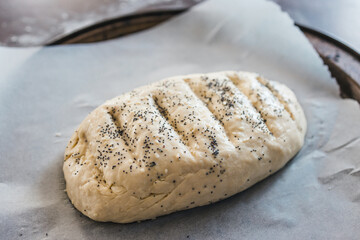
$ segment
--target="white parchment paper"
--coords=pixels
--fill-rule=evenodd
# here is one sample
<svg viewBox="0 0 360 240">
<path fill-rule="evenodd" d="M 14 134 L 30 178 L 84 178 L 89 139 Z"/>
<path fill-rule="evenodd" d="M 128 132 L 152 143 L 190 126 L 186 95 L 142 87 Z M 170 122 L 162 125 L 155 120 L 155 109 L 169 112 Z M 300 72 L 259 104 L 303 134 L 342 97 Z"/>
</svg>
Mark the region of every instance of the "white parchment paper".
<svg viewBox="0 0 360 240">
<path fill-rule="evenodd" d="M 52 47 L 36 49 L 0 49 L 0 147 L 0 239 L 358 239 L 360 232 L 360 111 L 356 101 L 340 99 L 338 87 L 317 55 L 301 32 L 294 26 L 292 20 L 273 3 L 260 0 L 206 1 L 187 12 L 158 27 L 120 39 L 94 44 Z M 73 208 L 64 191 L 65 185 L 62 170 L 64 148 L 71 134 L 89 112 L 106 100 L 139 86 L 173 75 L 217 71 L 222 70 L 241 70 L 258 72 L 268 78 L 282 82 L 294 90 L 306 113 L 309 125 L 304 147 L 296 157 L 279 172 L 241 193 L 215 204 L 172 214 L 154 220 L 130 224 L 99 223 L 89 219 Z"/>
</svg>

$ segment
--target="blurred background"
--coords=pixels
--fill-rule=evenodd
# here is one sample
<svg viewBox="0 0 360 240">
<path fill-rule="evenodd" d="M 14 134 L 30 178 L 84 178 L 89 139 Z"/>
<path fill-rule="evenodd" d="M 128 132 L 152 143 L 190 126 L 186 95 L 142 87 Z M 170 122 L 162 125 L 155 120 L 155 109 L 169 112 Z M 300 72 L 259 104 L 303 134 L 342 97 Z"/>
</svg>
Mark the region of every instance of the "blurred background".
<svg viewBox="0 0 360 240">
<path fill-rule="evenodd" d="M 171 11 L 180 12 L 202 1 L 203 0 L 105 0 L 101 1 L 95 0 L 39 0 L 35 1 L 31 0 L 0 1 L 0 45 L 17 47 L 36 46 L 57 43 L 68 36 L 78 36 L 79 32 L 92 26 L 122 17 L 148 13 L 155 13 Z M 360 52 L 360 0 L 271 0 L 278 4 L 285 11 L 299 24 L 324 32 L 345 43 Z M 141 21 L 145 28 L 156 24 L 151 17 Z M 173 15 L 162 14 L 163 21 Z M 112 36 L 104 36 L 101 38 L 111 38 L 121 34 L 114 33 Z M 129 27 L 126 21 L 123 27 Z M 127 31 L 131 32 L 131 28 Z"/>
</svg>

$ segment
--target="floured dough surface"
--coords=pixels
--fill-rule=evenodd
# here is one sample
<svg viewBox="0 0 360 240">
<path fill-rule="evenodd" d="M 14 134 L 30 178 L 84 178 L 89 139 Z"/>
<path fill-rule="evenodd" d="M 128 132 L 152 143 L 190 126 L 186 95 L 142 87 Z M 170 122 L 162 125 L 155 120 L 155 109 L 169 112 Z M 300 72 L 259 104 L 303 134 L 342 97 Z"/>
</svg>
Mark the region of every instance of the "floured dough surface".
<svg viewBox="0 0 360 240">
<path fill-rule="evenodd" d="M 123 223 L 150 219 L 176 211 L 204 205 L 221 200 L 242 191 L 275 172 L 285 165 L 302 147 L 306 130 L 306 120 L 301 107 L 292 91 L 282 84 L 267 80 L 254 73 L 228 71 L 223 72 L 172 77 L 137 89 L 108 101 L 93 111 L 80 125 L 73 135 L 66 149 L 63 169 L 65 177 L 67 193 L 75 207 L 84 214 L 97 221 L 109 221 Z"/>
</svg>

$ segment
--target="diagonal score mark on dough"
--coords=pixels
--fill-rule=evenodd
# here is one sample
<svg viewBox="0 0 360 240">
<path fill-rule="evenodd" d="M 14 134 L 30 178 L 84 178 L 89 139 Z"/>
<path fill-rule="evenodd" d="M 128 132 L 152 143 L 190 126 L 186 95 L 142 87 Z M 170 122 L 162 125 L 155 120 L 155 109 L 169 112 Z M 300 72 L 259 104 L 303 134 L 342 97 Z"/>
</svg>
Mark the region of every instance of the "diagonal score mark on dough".
<svg viewBox="0 0 360 240">
<path fill-rule="evenodd" d="M 123 141 L 124 146 L 126 146 L 128 151 L 131 152 L 135 151 L 134 150 L 131 146 L 131 143 L 133 140 L 127 131 L 126 122 L 123 126 L 120 120 L 120 118 L 117 118 L 114 113 L 114 112 L 106 110 L 106 114 L 110 117 L 111 123 L 109 123 L 114 125 L 116 129 L 112 134 L 113 139 L 117 140 L 118 139 Z M 117 109 L 116 108 L 114 105 L 113 110 Z"/>
<path fill-rule="evenodd" d="M 78 145 L 79 141 L 79 137 L 76 131 L 72 137 L 72 141 L 71 139 L 70 141 L 66 148 L 67 148 L 67 151 L 73 151 L 76 146 Z M 66 162 L 69 158 L 73 157 L 73 154 L 69 152 L 70 153 L 66 153 L 66 155 L 64 157 L 64 162 Z M 74 137 L 75 135 L 75 139 Z"/>
<path fill-rule="evenodd" d="M 249 95 L 245 94 L 245 93 L 241 88 L 239 85 L 240 85 L 240 78 L 236 75 L 227 75 L 227 76 L 230 80 L 238 89 L 243 95 L 247 97 L 248 101 L 250 102 L 252 106 L 260 115 L 262 119 L 262 120 L 266 126 L 269 130 L 271 134 L 272 136 L 273 134 L 273 130 L 272 130 L 267 122 L 267 118 L 264 113 L 255 106 L 254 102 L 252 102 Z"/>
<path fill-rule="evenodd" d="M 222 128 L 218 123 L 213 115 L 201 101 L 196 96 L 182 79 L 181 77 L 176 79 L 169 79 L 161 83 L 160 88 L 152 93 L 158 98 L 157 104 L 168 111 L 167 117 L 170 125 L 174 127 L 187 147 L 191 150 L 191 154 L 194 156 L 202 155 L 207 156 L 212 155 L 211 161 L 218 163 L 215 159 L 216 159 L 220 152 L 219 145 L 226 144 L 233 146 L 227 138 L 225 133 Z"/>
<path fill-rule="evenodd" d="M 173 132 L 177 134 L 178 135 L 180 140 L 182 144 L 186 146 L 185 142 L 182 138 L 183 134 L 182 133 L 177 127 L 176 125 L 172 124 L 171 123 L 169 120 L 169 115 L 168 110 L 164 107 L 163 107 L 159 104 L 158 99 L 156 96 L 151 97 L 154 108 L 158 111 L 159 115 L 163 118 L 164 122 L 164 124 L 166 124 L 172 128 Z"/>
<path fill-rule="evenodd" d="M 123 133 L 124 129 L 122 128 L 121 124 L 114 114 L 110 111 L 106 111 L 106 113 L 109 117 L 111 122 L 110 124 L 113 124 L 115 126 L 116 130 L 111 134 L 114 139 L 121 138 L 124 140 L 126 146 L 128 146 L 128 145 L 125 140 L 125 139 L 122 138 Z"/>
<path fill-rule="evenodd" d="M 220 80 L 216 78 L 210 78 L 205 75 L 200 77 L 200 80 L 193 80 L 185 77 L 184 81 L 189 87 L 195 96 L 200 100 L 219 123 L 228 139 L 236 149 L 241 150 L 241 146 L 246 140 L 236 135 L 239 132 L 243 132 L 248 128 L 252 129 L 259 128 L 264 134 L 271 134 L 270 130 L 266 126 L 257 111 L 246 98 L 228 78 Z M 245 128 L 239 127 L 234 127 L 234 122 L 232 118 L 236 111 L 242 114 L 241 118 L 237 120 L 242 122 Z M 238 126 L 238 122 L 235 126 Z"/>
<path fill-rule="evenodd" d="M 67 148 L 67 152 L 64 157 L 64 161 L 65 163 L 68 159 L 73 158 L 78 165 L 82 159 L 82 164 L 85 159 L 83 157 L 86 153 L 87 145 L 88 147 L 88 142 L 84 131 L 80 131 L 80 129 L 76 130 L 72 137 L 72 139 L 68 145 Z"/>
<path fill-rule="evenodd" d="M 123 141 L 122 145 L 128 147 L 128 151 L 132 152 L 131 151 L 130 147 L 122 137 L 124 129 L 122 128 L 121 123 L 117 121 L 117 119 L 112 112 L 107 110 L 108 109 L 104 109 L 104 113 L 108 116 L 110 121 L 109 125 L 113 125 L 116 129 L 115 132 L 111 132 L 111 134 L 109 133 L 114 141 Z M 98 179 L 95 180 L 99 181 L 98 185 L 99 184 L 101 184 L 111 190 L 112 184 L 107 184 L 104 180 L 104 172 L 101 166 L 103 164 L 96 164 L 94 166 L 97 170 L 98 175 Z M 125 191 L 128 191 L 126 187 L 124 185 L 120 184 L 117 183 L 116 185 L 125 189 Z M 102 154 L 101 151 L 97 151 L 100 153 L 100 158 Z M 94 175 L 94 179 L 97 176 L 95 175 Z M 99 159 L 99 163 L 102 161 L 100 160 Z"/>
<path fill-rule="evenodd" d="M 225 134 L 229 142 L 230 142 L 234 145 L 232 141 L 231 140 L 231 135 L 224 126 L 223 122 L 220 120 L 219 119 L 209 107 L 207 103 L 203 101 L 203 100 L 194 90 L 189 83 L 191 80 L 187 78 L 183 81 L 188 85 L 190 90 L 193 94 L 205 107 L 217 122 L 218 122 L 219 126 L 221 126 L 222 130 Z"/>
<path fill-rule="evenodd" d="M 256 121 L 253 119 L 249 121 L 250 125 L 254 123 L 253 128 L 260 127 L 264 133 L 272 134 L 268 128 L 265 124 L 266 121 L 261 117 L 257 109 L 253 105 L 250 101 L 240 90 L 227 76 L 222 76 L 225 78 L 218 82 L 219 78 L 210 77 L 206 76 L 201 77 L 200 87 L 201 87 L 200 91 L 195 89 L 194 89 L 193 85 L 189 79 L 185 79 L 189 86 L 197 97 L 201 99 L 206 106 L 218 119 L 223 126 L 227 123 L 223 121 L 226 115 L 231 115 L 236 114 L 228 110 L 235 109 L 241 112 L 246 118 L 250 116 L 255 117 Z M 213 103 L 213 96 L 218 97 L 218 106 L 214 107 L 215 103 Z M 220 109 L 225 112 L 223 117 L 219 112 Z M 207 91 L 201 91 L 201 89 L 207 89 Z M 206 96 L 210 92 L 210 97 Z M 225 105 L 228 109 L 224 108 Z M 224 129 L 228 132 L 227 128 Z M 243 121 L 247 119 L 241 119 Z"/>
<path fill-rule="evenodd" d="M 280 103 L 284 106 L 284 108 L 289 114 L 292 120 L 295 120 L 294 116 L 290 109 L 288 101 L 284 99 L 284 98 L 274 86 L 271 85 L 270 81 L 267 80 L 259 76 L 256 78 L 259 83 L 265 87 L 269 89 L 269 90 L 274 96 L 274 97 L 278 99 Z"/>
<path fill-rule="evenodd" d="M 177 137 L 180 141 L 186 148 L 189 153 L 194 157 L 191 150 L 190 145 L 189 147 L 186 143 L 185 139 L 184 139 L 182 131 L 179 130 L 176 125 L 169 121 L 169 114 L 167 109 L 159 104 L 158 99 L 156 96 L 152 96 L 150 99 L 155 109 L 164 120 L 164 124 L 167 124 L 177 136 Z"/>
</svg>

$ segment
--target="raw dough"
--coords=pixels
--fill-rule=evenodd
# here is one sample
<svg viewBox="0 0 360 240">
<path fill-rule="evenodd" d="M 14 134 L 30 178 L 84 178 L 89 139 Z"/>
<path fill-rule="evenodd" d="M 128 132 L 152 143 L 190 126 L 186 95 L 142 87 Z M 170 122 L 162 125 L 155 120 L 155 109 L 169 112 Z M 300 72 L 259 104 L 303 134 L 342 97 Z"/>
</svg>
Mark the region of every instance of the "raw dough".
<svg viewBox="0 0 360 240">
<path fill-rule="evenodd" d="M 254 73 L 227 71 L 223 72 L 172 77 L 134 90 L 108 101 L 93 111 L 80 125 L 73 135 L 66 149 L 63 169 L 66 181 L 67 194 L 76 208 L 93 220 L 126 223 L 148 219 L 178 211 L 212 203 L 228 197 L 244 190 L 275 172 L 285 165 L 302 147 L 306 130 L 306 120 L 302 109 L 292 91 L 280 83 L 269 81 Z"/>
</svg>

